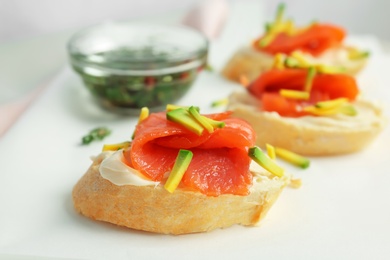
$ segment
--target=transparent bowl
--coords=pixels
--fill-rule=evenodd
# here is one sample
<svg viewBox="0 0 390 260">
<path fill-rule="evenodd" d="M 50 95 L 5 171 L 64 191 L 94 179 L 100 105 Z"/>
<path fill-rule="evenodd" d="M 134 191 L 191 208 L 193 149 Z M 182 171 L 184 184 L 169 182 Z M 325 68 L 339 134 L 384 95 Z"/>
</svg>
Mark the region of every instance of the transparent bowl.
<svg viewBox="0 0 390 260">
<path fill-rule="evenodd" d="M 163 110 L 168 103 L 174 103 L 186 93 L 194 82 L 200 70 L 207 64 L 208 42 L 204 36 L 196 31 L 187 27 L 180 26 L 122 22 L 110 22 L 85 29 L 75 34 L 68 43 L 68 51 L 72 67 L 81 77 L 85 85 L 98 103 L 107 109 L 124 114 L 137 114 L 141 108 L 146 106 L 153 111 Z"/>
</svg>

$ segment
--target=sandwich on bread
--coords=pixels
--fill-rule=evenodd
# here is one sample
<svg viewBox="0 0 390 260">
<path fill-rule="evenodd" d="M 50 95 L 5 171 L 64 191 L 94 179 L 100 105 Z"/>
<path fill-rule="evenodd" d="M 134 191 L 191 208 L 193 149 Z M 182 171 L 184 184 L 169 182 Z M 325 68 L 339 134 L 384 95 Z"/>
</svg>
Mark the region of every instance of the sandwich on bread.
<svg viewBox="0 0 390 260">
<path fill-rule="evenodd" d="M 237 224 L 248 226 L 254 225 L 264 217 L 284 187 L 289 183 L 290 179 L 271 159 L 265 157 L 259 148 L 254 146 L 255 134 L 251 126 L 243 120 L 231 117 L 231 112 L 207 115 L 201 115 L 195 107 L 188 108 L 176 108 L 170 111 L 150 114 L 141 117 L 134 133 L 134 139 L 130 142 L 105 146 L 102 153 L 93 159 L 92 165 L 75 186 L 72 193 L 75 210 L 92 219 L 111 223 L 133 229 L 166 234 L 182 234 L 208 231 Z M 253 163 L 252 158 L 261 163 L 265 163 L 265 168 Z M 256 157 L 259 153 L 263 155 L 260 159 Z"/>
<path fill-rule="evenodd" d="M 365 98 L 360 95 L 356 80 L 351 76 L 340 72 L 337 67 L 301 62 L 293 57 L 283 55 L 275 57 L 273 68 L 263 73 L 246 87 L 245 91 L 232 93 L 229 98 L 228 109 L 232 111 L 234 116 L 244 119 L 252 125 L 257 135 L 256 145 L 263 147 L 269 143 L 303 155 L 331 155 L 355 152 L 364 148 L 381 132 L 385 125 L 386 121 L 378 104 Z"/>
<path fill-rule="evenodd" d="M 291 19 L 287 19 L 283 18 L 285 6 L 282 3 L 278 8 L 275 21 L 266 24 L 264 34 L 249 45 L 241 48 L 231 57 L 225 66 L 222 71 L 222 75 L 228 79 L 239 82 L 243 80 L 252 81 L 256 78 L 263 72 L 271 68 L 273 61 L 273 56 L 279 53 L 290 55 L 300 56 L 312 63 L 324 64 L 328 66 L 335 66 L 343 68 L 345 73 L 352 74 L 356 74 L 365 66 L 369 53 L 344 43 L 346 32 L 341 27 L 329 24 L 315 22 L 305 27 L 296 27 Z"/>
</svg>

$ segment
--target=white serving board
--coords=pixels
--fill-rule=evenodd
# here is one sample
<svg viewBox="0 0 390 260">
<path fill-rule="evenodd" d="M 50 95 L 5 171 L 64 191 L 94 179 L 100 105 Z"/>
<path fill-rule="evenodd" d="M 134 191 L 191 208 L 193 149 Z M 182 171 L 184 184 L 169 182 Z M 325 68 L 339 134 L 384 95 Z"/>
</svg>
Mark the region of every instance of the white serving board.
<svg viewBox="0 0 390 260">
<path fill-rule="evenodd" d="M 311 167 L 305 171 L 285 165 L 296 177 L 302 179 L 303 184 L 300 189 L 287 188 L 258 228 L 237 226 L 208 233 L 174 236 L 154 234 L 136 231 L 90 220 L 74 212 L 71 197 L 72 188 L 91 163 L 89 156 L 98 154 L 103 144 L 98 142 L 87 146 L 80 146 L 80 137 L 95 126 L 109 126 L 114 132 L 105 139 L 106 143 L 118 142 L 129 139 L 136 123 L 136 118 L 112 115 L 95 106 L 76 75 L 68 68 L 64 68 L 43 94 L 0 141 L 0 258 L 15 259 L 15 255 L 56 258 L 95 259 L 263 259 L 390 259 L 390 131 L 389 126 L 369 148 L 356 154 L 311 159 Z M 363 93 L 382 101 L 387 112 L 390 111 L 390 97 L 388 73 L 390 58 L 381 52 L 376 41 L 369 37 L 356 37 L 353 41 L 372 50 L 373 56 L 367 68 L 359 77 Z M 201 106 L 201 112 L 218 112 L 224 108 L 210 108 L 211 101 L 224 97 L 240 87 L 221 78 L 218 73 L 203 72 L 191 90 L 179 103 Z M 236 40 L 233 32 L 241 26 L 231 23 L 220 40 L 212 44 L 210 59 L 218 71 L 234 48 L 248 39 Z M 252 26 L 245 32 L 250 39 Z"/>
</svg>

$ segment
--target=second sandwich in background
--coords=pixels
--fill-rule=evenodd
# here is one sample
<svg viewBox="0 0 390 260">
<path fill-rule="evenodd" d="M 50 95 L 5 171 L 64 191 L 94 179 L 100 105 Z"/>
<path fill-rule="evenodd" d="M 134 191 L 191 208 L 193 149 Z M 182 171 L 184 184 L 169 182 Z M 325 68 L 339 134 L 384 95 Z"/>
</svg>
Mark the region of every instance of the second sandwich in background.
<svg viewBox="0 0 390 260">
<path fill-rule="evenodd" d="M 263 73 L 246 87 L 246 91 L 236 92 L 229 96 L 229 108 L 235 116 L 245 119 L 253 126 L 257 134 L 256 144 L 263 147 L 268 143 L 305 155 L 330 155 L 350 153 L 363 149 L 381 132 L 385 125 L 386 121 L 378 104 L 361 96 L 355 78 L 347 74 L 340 73 L 337 67 L 315 64 L 289 56 L 279 54 L 275 56 L 273 68 Z"/>
<path fill-rule="evenodd" d="M 295 25 L 293 20 L 284 18 L 285 4 L 280 4 L 277 10 L 275 20 L 265 25 L 265 33 L 248 45 L 244 46 L 235 52 L 222 70 L 222 75 L 228 79 L 233 81 L 240 82 L 241 80 L 252 81 L 263 72 L 271 68 L 273 63 L 273 56 L 279 53 L 302 57 L 314 64 L 324 64 L 328 66 L 337 66 L 345 73 L 353 75 L 357 73 L 365 66 L 369 53 L 344 43 L 347 33 L 342 27 L 326 23 L 313 22 L 305 26 L 299 27 Z"/>
</svg>

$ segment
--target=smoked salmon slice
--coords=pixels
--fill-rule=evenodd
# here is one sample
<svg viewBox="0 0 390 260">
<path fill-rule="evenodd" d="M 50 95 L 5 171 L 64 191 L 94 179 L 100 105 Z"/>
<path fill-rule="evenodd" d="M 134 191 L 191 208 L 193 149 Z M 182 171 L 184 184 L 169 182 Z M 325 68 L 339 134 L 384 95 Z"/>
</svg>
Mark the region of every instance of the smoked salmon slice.
<svg viewBox="0 0 390 260">
<path fill-rule="evenodd" d="M 201 136 L 196 135 L 179 124 L 167 120 L 165 111 L 152 114 L 136 126 L 135 137 L 130 148 L 126 150 L 124 154 L 128 165 L 138 170 L 147 177 L 155 181 L 164 181 L 174 164 L 179 148 L 193 151 L 193 158 L 181 182 L 182 187 L 197 191 L 209 196 L 218 196 L 222 194 L 248 195 L 252 180 L 252 175 L 249 170 L 250 158 L 247 153 L 248 148 L 255 145 L 255 133 L 251 126 L 243 120 L 230 117 L 230 113 L 224 113 L 209 115 L 204 115 L 213 119 L 225 122 L 225 127 L 215 129 L 213 133 L 203 132 Z"/>
<path fill-rule="evenodd" d="M 282 89 L 303 90 L 308 71 L 307 69 L 285 68 L 287 69 L 272 69 L 267 71 L 260 76 L 248 86 L 248 91 L 258 98 L 261 98 L 264 92 L 276 92 Z M 356 99 L 357 95 L 359 94 L 359 90 L 356 81 L 352 76 L 345 74 L 317 74 L 314 78 L 312 87 L 312 91 L 317 91 L 328 94 L 331 99 L 342 97 L 345 97 L 352 101 Z"/>
<path fill-rule="evenodd" d="M 291 54 L 293 51 L 300 50 L 304 52 L 312 54 L 313 56 L 317 56 L 325 51 L 330 48 L 340 45 L 345 37 L 346 34 L 344 30 L 340 27 L 328 24 L 314 24 L 306 29 L 302 31 L 295 34 L 290 35 L 284 32 L 278 34 L 270 44 L 264 47 L 260 47 L 260 41 L 263 39 L 261 38 L 255 41 L 253 45 L 255 49 L 263 51 L 274 55 L 278 53 Z"/>
<path fill-rule="evenodd" d="M 303 111 L 303 107 L 314 104 L 320 101 L 324 101 L 343 97 L 347 98 L 351 101 L 355 100 L 359 93 L 359 91 L 356 80 L 352 76 L 345 74 L 316 74 L 313 80 L 310 96 L 310 100 L 306 101 L 292 100 L 284 97 L 279 94 L 279 89 L 286 89 L 303 91 L 308 72 L 306 69 L 285 68 L 287 69 L 272 69 L 262 74 L 248 86 L 247 90 L 255 97 L 262 101 L 262 109 L 269 112 L 274 111 L 282 116 L 291 117 L 298 117 L 311 114 Z"/>
</svg>

